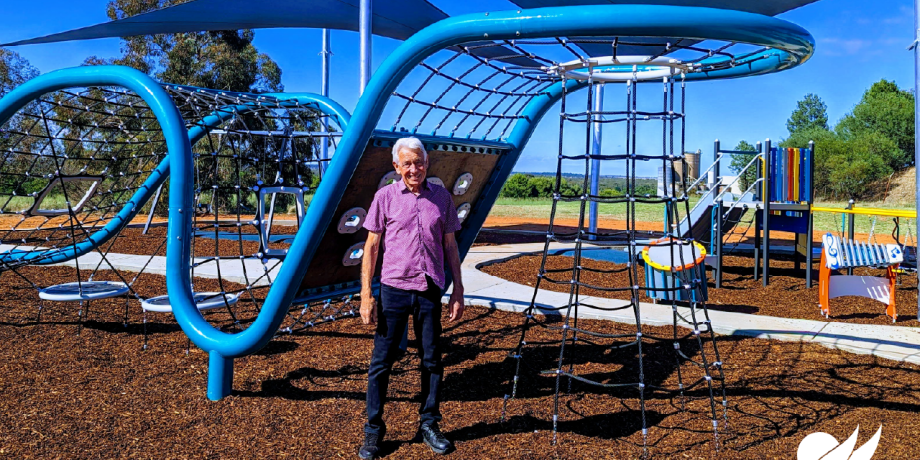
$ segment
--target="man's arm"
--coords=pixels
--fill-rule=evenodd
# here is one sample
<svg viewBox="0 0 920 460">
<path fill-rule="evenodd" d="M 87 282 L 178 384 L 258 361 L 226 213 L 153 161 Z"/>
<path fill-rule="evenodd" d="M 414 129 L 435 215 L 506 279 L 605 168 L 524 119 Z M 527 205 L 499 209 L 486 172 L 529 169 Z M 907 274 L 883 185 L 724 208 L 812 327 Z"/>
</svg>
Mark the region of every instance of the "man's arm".
<svg viewBox="0 0 920 460">
<path fill-rule="evenodd" d="M 372 282 L 373 276 L 376 270 L 376 264 L 378 257 L 380 234 L 369 231 L 365 245 L 362 263 L 361 278 L 361 304 L 360 313 L 364 324 L 375 324 L 377 319 L 376 300 L 373 295 L 372 286 Z"/>
<path fill-rule="evenodd" d="M 461 274 L 461 266 L 458 248 L 454 232 L 444 234 L 444 249 L 452 275 L 453 283 L 453 288 L 449 304 L 449 319 L 451 322 L 459 320 L 462 316 L 464 309 L 464 291 Z"/>
</svg>

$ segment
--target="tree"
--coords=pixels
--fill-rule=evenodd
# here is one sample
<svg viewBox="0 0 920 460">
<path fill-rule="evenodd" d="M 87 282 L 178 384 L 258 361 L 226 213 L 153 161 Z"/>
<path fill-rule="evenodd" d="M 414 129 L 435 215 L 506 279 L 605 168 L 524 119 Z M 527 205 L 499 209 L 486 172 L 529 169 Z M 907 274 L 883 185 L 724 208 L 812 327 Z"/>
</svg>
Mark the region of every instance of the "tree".
<svg viewBox="0 0 920 460">
<path fill-rule="evenodd" d="M 797 102 L 797 107 L 792 113 L 786 123 L 790 135 L 794 134 L 798 131 L 814 127 L 828 129 L 827 105 L 816 94 L 808 93 L 803 99 Z"/>
<path fill-rule="evenodd" d="M 531 196 L 536 197 L 552 197 L 555 186 L 555 177 L 547 176 L 541 176 L 537 177 L 530 177 L 529 182 L 531 190 Z M 565 183 L 564 178 L 561 183 Z M 565 194 L 565 191 L 561 192 Z"/>
<path fill-rule="evenodd" d="M 0 48 L 0 98 L 27 81 L 39 75 L 39 71 L 24 58 L 15 52 L 4 48 Z M 37 140 L 24 134 L 31 131 L 30 126 L 36 123 L 26 123 L 24 112 L 34 110 L 35 106 L 29 105 L 12 116 L 5 124 L 0 132 L 0 150 L 5 152 L 15 146 L 19 150 L 28 150 L 28 144 Z M 0 189 L 3 193 L 8 194 L 15 190 L 20 193 L 32 192 L 36 186 L 36 178 L 22 178 L 12 174 L 4 174 L 0 179 Z M 27 155 L 9 154 L 2 157 L 7 166 L 17 164 L 15 170 L 26 170 L 33 158 Z"/>
<path fill-rule="evenodd" d="M 501 197 L 514 198 L 547 198 L 552 197 L 555 187 L 555 178 L 547 176 L 534 177 L 533 175 L 517 173 L 511 176 L 506 182 L 501 192 Z M 582 194 L 582 188 L 578 185 L 571 183 L 565 179 L 561 179 L 560 186 L 560 194 L 564 196 L 576 196 Z"/>
<path fill-rule="evenodd" d="M 283 90 L 280 67 L 267 55 L 259 52 L 252 44 L 255 34 L 251 29 L 233 31 L 215 31 L 139 36 L 122 38 L 122 57 L 108 60 L 92 57 L 86 60 L 87 65 L 110 63 L 132 67 L 148 74 L 159 80 L 171 83 L 240 92 L 274 92 Z M 110 0 L 107 7 L 107 16 L 113 20 L 123 19 L 157 9 L 184 3 L 189 0 Z"/>
<path fill-rule="evenodd" d="M 122 39 L 121 55 L 115 58 L 88 57 L 84 65 L 116 64 L 135 68 L 162 82 L 238 92 L 262 93 L 283 91 L 280 67 L 267 55 L 259 52 L 253 44 L 255 32 L 247 29 L 166 34 L 126 37 Z M 111 20 L 121 20 L 158 9 L 185 3 L 190 0 L 109 0 L 106 13 Z M 278 129 L 279 120 L 245 114 L 227 123 L 241 123 L 253 130 L 272 131 Z M 232 187 L 254 179 L 255 169 L 246 167 L 235 175 L 219 174 L 215 179 L 221 187 Z M 238 147 L 253 153 L 264 149 L 271 140 L 254 137 Z M 210 204 L 219 208 L 231 209 L 245 205 L 228 198 Z M 295 130 L 316 131 L 313 123 L 295 122 L 289 123 Z M 219 158 L 217 169 L 232 170 L 232 161 L 227 158 Z M 313 182 L 312 173 L 307 170 L 301 172 L 301 179 L 308 184 Z M 168 203 L 168 189 L 164 188 L 160 203 Z M 192 147 L 199 153 L 209 148 L 201 144 Z M 311 144 L 298 146 L 302 149 L 312 149 L 312 140 L 303 140 Z M 262 171 L 266 177 L 274 177 L 275 171 Z M 281 201 L 282 207 L 290 197 L 282 194 Z M 167 207 L 160 205 L 157 212 L 165 212 Z M 290 178 L 289 171 L 281 171 L 282 176 Z"/>
<path fill-rule="evenodd" d="M 15 52 L 4 48 L 0 48 L 0 97 L 29 80 L 39 75 L 39 71 L 24 58 Z"/>
<path fill-rule="evenodd" d="M 814 174 L 814 185 L 816 194 L 842 199 L 857 198 L 866 192 L 871 183 L 887 176 L 894 172 L 887 160 L 894 155 L 898 155 L 900 151 L 894 141 L 876 132 L 870 132 L 851 137 L 843 136 L 835 132 L 820 128 L 815 127 L 798 131 L 780 144 L 781 147 L 806 148 L 810 139 L 815 141 Z"/>
<path fill-rule="evenodd" d="M 502 189 L 501 194 L 502 197 L 513 198 L 526 198 L 531 196 L 532 190 L 530 183 L 531 176 L 519 173 L 515 173 L 505 183 Z"/>
<path fill-rule="evenodd" d="M 838 124 L 836 128 L 837 133 L 849 139 L 865 136 L 869 133 L 875 132 L 894 141 L 900 151 L 885 158 L 886 163 L 896 171 L 913 164 L 914 156 L 914 96 L 911 92 L 899 89 L 895 83 L 883 79 L 874 84 L 864 93 L 860 102 Z"/>
<path fill-rule="evenodd" d="M 753 157 L 752 155 L 735 154 L 731 156 L 730 169 L 740 176 L 739 179 L 741 189 L 745 190 L 757 179 L 756 169 L 756 165 L 751 165 L 747 170 L 742 173 L 742 169 L 749 164 Z M 751 152 L 756 152 L 756 148 L 745 140 L 741 140 L 733 150 Z"/>
</svg>

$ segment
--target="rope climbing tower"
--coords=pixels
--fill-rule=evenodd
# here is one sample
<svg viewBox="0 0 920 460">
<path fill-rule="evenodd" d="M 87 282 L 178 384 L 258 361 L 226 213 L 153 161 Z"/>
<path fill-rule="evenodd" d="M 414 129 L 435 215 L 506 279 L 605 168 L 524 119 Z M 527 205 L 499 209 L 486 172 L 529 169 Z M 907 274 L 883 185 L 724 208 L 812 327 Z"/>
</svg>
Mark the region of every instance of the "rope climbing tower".
<svg viewBox="0 0 920 460">
<path fill-rule="evenodd" d="M 702 261 L 701 247 L 677 234 L 678 222 L 689 213 L 689 199 L 686 193 L 686 181 L 674 182 L 664 195 L 636 194 L 637 169 L 643 164 L 658 164 L 665 168 L 684 167 L 685 109 L 684 68 L 670 66 L 671 76 L 641 75 L 638 63 L 632 66 L 632 72 L 615 72 L 625 91 L 625 107 L 619 110 L 598 110 L 595 98 L 602 85 L 610 85 L 607 69 L 588 64 L 582 73 L 569 72 L 562 78 L 582 78 L 588 84 L 583 96 L 564 91 L 560 104 L 559 143 L 555 190 L 545 245 L 533 299 L 526 312 L 519 343 L 512 356 L 517 362 L 511 398 L 516 395 L 522 369 L 521 362 L 526 356 L 526 338 L 531 327 L 545 328 L 559 333 L 557 366 L 540 373 L 555 376 L 553 411 L 553 440 L 555 444 L 563 391 L 575 382 L 605 388 L 634 388 L 638 393 L 643 443 L 648 441 L 648 425 L 646 419 L 647 400 L 656 393 L 688 395 L 700 389 L 709 401 L 713 432 L 718 444 L 719 421 L 727 419 L 722 363 L 704 300 L 703 289 L 704 277 L 683 277 L 675 284 L 653 287 L 641 286 L 643 278 L 640 274 L 640 249 L 651 238 L 669 267 L 691 267 Z M 613 352 L 638 356 L 638 373 L 631 381 L 611 381 L 579 374 L 578 345 L 579 341 L 609 346 Z M 643 330 L 640 294 L 642 290 L 672 293 L 673 336 L 655 336 Z M 671 343 L 678 380 L 677 388 L 668 388 L 648 382 L 645 370 L 648 360 L 645 347 L 650 341 Z M 631 311 L 635 320 L 635 331 L 623 334 L 603 334 L 579 323 L 579 315 L 593 310 Z M 596 245 L 625 247 L 630 259 L 626 266 L 607 270 L 589 268 L 582 257 L 583 248 Z M 537 316 L 537 294 L 543 282 L 568 286 L 569 304 L 557 309 L 562 318 L 560 323 L 546 316 Z M 588 227 L 586 216 L 591 203 L 605 203 L 624 211 L 625 230 L 615 231 L 592 230 Z M 637 206 L 653 204 L 666 209 L 668 233 L 653 234 L 637 229 Z M 623 196 L 604 197 L 588 190 L 590 178 L 600 170 L 625 177 L 626 189 Z M 585 300 L 584 289 L 627 294 L 628 302 L 619 308 L 599 307 Z M 563 171 L 569 169 L 567 164 L 577 163 L 583 170 L 583 185 L 580 194 L 567 195 L 560 192 Z M 579 212 L 577 228 L 572 232 L 560 231 L 555 224 L 558 208 L 565 202 L 577 202 Z M 622 130 L 625 134 L 620 151 L 597 148 L 595 126 Z M 549 269 L 547 263 L 552 243 L 575 244 L 570 267 Z M 629 284 L 616 286 L 590 284 L 583 279 L 589 272 L 611 278 L 625 273 Z M 566 141 L 573 131 L 584 131 L 585 151 L 572 154 L 566 151 Z M 639 139 L 639 132 L 649 132 L 657 124 L 660 130 L 660 142 L 656 147 Z M 661 99 L 658 109 L 639 108 L 640 91 Z M 691 363 L 699 372 L 688 372 L 684 363 Z M 591 168 L 594 162 L 602 162 L 602 168 Z M 692 299 L 688 302 L 677 302 L 678 297 Z M 614 42 L 611 47 L 616 53 L 618 44 Z M 660 96 L 653 93 L 656 86 Z"/>
</svg>

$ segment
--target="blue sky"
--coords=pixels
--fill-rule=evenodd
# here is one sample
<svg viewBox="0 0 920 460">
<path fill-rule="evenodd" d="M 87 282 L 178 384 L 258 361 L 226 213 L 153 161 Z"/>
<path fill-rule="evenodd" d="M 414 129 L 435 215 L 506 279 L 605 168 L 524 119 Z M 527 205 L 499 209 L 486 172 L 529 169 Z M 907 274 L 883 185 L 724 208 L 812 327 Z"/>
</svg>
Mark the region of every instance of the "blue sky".
<svg viewBox="0 0 920 460">
<path fill-rule="evenodd" d="M 808 29 L 817 42 L 814 58 L 798 68 L 768 76 L 690 84 L 687 90 L 687 150 L 703 149 L 704 165 L 711 156 L 713 139 L 719 138 L 724 146 L 733 147 L 741 138 L 752 142 L 769 138 L 778 140 L 788 135 L 784 124 L 797 102 L 809 91 L 818 94 L 827 105 L 829 118 L 833 124 L 853 108 L 865 89 L 881 78 L 893 80 L 903 88 L 912 88 L 913 54 L 905 49 L 913 39 L 913 2 L 909 0 L 821 0 L 778 16 Z M 45 1 L 16 2 L 4 9 L 4 27 L 0 29 L 0 42 L 34 37 L 106 21 L 105 0 Z M 318 30 L 271 29 L 257 31 L 255 45 L 282 66 L 285 90 L 319 92 L 321 35 Z M 88 41 L 26 46 L 13 48 L 43 72 L 79 65 L 87 56 L 113 57 L 120 51 L 118 38 Z M 357 33 L 333 30 L 331 96 L 351 111 L 358 95 Z M 555 168 L 556 132 L 556 117 L 548 117 L 531 142 L 515 169 L 521 171 L 549 171 Z M 513 9 L 514 5 L 503 0 L 432 0 L 444 11 L 452 15 L 481 11 Z M 400 42 L 377 37 L 373 43 L 374 65 L 379 65 Z M 616 136 L 605 135 L 604 143 L 617 142 Z M 641 175 L 654 176 L 655 170 L 640 170 Z M 619 171 L 602 171 L 606 174 L 615 174 Z"/>
</svg>

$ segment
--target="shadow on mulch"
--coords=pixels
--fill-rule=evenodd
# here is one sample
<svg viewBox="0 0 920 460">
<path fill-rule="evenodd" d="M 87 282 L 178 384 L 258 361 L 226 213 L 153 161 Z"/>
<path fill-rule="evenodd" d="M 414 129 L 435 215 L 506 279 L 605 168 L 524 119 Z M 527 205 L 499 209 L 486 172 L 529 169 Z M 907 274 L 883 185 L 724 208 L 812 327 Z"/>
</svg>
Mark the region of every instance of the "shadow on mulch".
<svg viewBox="0 0 920 460">
<path fill-rule="evenodd" d="M 444 321 L 443 429 L 458 445 L 451 459 L 640 458 L 645 444 L 653 458 L 793 459 L 799 442 L 807 435 L 822 430 L 842 441 L 860 424 L 860 446 L 883 424 L 884 430 L 876 458 L 920 458 L 920 427 L 915 423 L 920 404 L 920 367 L 862 355 L 853 355 L 810 344 L 719 336 L 717 343 L 726 374 L 727 406 L 723 415 L 720 386 L 714 388 L 721 451 L 716 454 L 708 385 L 689 385 L 701 378 L 702 370 L 691 362 L 677 359 L 671 343 L 654 339 L 675 334 L 671 327 L 643 327 L 642 353 L 647 390 L 642 400 L 635 385 L 603 388 L 541 372 L 558 368 L 560 332 L 558 318 L 538 316 L 527 331 L 522 360 L 509 358 L 524 330 L 521 314 L 471 307 L 460 322 Z M 198 458 L 354 458 L 361 441 L 367 368 L 374 329 L 353 318 L 340 320 L 278 336 L 258 354 L 236 360 L 233 395 L 215 403 L 206 399 L 207 354 L 193 347 L 186 356 L 187 339 L 168 314 L 148 316 L 149 349 L 143 351 L 142 316 L 135 300 L 129 305 L 128 328 L 123 327 L 124 300 L 95 301 L 79 335 L 75 305 L 47 303 L 42 323 L 33 323 L 38 304 L 34 290 L 20 289 L 15 278 L 4 273 L 0 289 L 0 457 L 27 458 L 193 457 Z M 566 347 L 565 367 L 575 375 L 608 384 L 636 383 L 640 372 L 637 347 L 622 347 L 635 338 L 635 326 L 581 319 L 578 326 L 606 336 L 581 336 L 575 345 Z M 411 334 L 408 352 L 394 367 L 387 409 L 388 434 L 383 448 L 387 458 L 410 459 L 438 458 L 416 439 L 420 373 Z M 710 343 L 699 344 L 691 335 L 680 340 L 681 350 L 694 361 L 716 352 Z M 24 268 L 22 274 L 41 286 L 66 273 L 53 268 Z M 558 443 L 552 445 L 553 407 L 558 400 Z M 245 328 L 257 312 L 245 307 L 237 316 Z M 521 367 L 515 398 L 507 400 L 518 361 Z M 221 325 L 231 323 L 226 313 L 207 316 Z M 150 278 L 138 289 L 153 289 L 162 279 Z M 670 390 L 685 382 L 683 394 Z"/>
<path fill-rule="evenodd" d="M 771 258 L 769 286 L 763 287 L 761 279 L 753 279 L 753 257 L 724 256 L 722 287 L 716 290 L 712 270 L 708 270 L 708 309 L 770 316 L 825 321 L 818 306 L 818 271 L 813 269 L 813 286 L 806 289 L 804 267 L 796 271 L 791 257 L 775 256 Z M 831 300 L 831 321 L 865 324 L 891 325 L 892 321 L 885 313 L 885 304 L 866 298 L 847 296 Z M 484 266 L 480 269 L 487 274 L 534 287 L 543 257 L 539 255 L 517 257 L 506 261 Z M 626 265 L 592 260 L 583 260 L 583 265 L 592 269 L 617 271 L 613 273 L 582 272 L 581 279 L 585 283 L 603 288 L 632 286 Z M 897 326 L 917 326 L 917 274 L 906 274 L 901 276 L 895 295 L 898 312 Z M 573 258 L 569 256 L 548 256 L 545 269 L 562 271 L 552 273 L 552 278 L 567 281 L 561 284 L 542 282 L 540 288 L 558 292 L 570 292 L 567 280 L 571 279 Z M 595 296 L 611 298 L 629 299 L 629 291 L 614 292 L 583 288 L 579 291 L 584 296 Z M 883 276 L 886 270 L 863 267 L 854 270 L 855 275 Z M 640 291 L 640 302 L 651 302 L 644 291 Z M 640 267 L 638 285 L 644 286 L 645 281 Z"/>
</svg>

